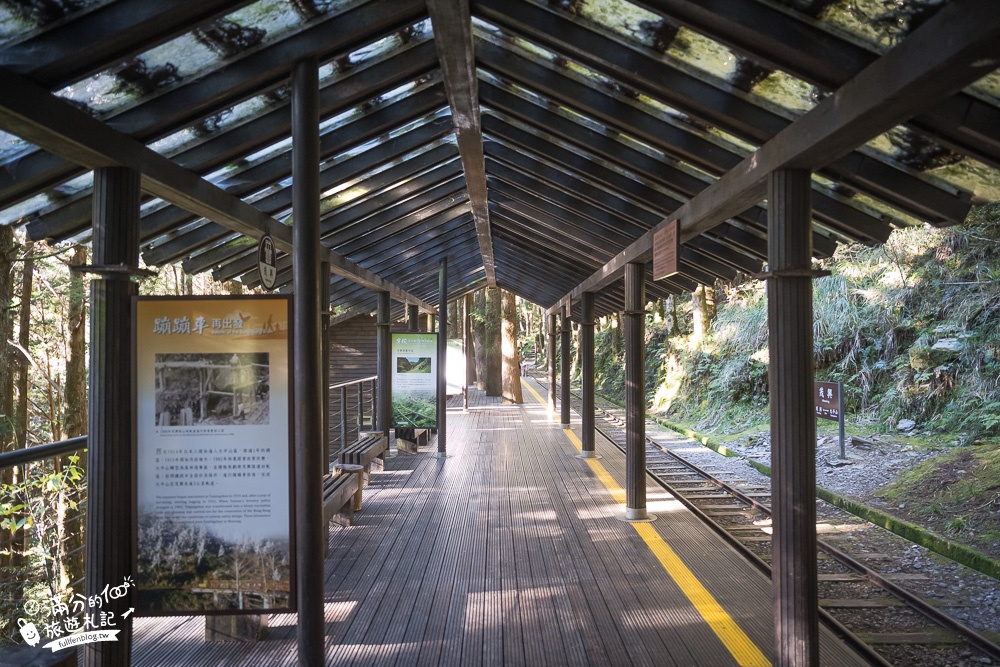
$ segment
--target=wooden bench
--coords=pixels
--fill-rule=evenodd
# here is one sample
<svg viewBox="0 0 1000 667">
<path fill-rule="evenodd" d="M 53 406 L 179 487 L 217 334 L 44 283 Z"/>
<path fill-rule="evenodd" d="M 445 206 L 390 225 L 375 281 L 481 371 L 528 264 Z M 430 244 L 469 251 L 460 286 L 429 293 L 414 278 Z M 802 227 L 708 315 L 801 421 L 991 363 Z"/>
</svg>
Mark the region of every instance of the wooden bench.
<svg viewBox="0 0 1000 667">
<path fill-rule="evenodd" d="M 427 446 L 429 439 L 429 429 L 418 429 L 408 428 L 406 429 L 396 429 L 397 445 L 398 451 L 410 454 L 417 454 L 419 446 Z"/>
<path fill-rule="evenodd" d="M 356 505 L 356 497 L 361 489 L 358 475 L 351 473 L 328 475 L 323 476 L 323 516 L 325 525 L 336 518 L 338 525 L 352 525 L 354 509 Z"/>
<path fill-rule="evenodd" d="M 385 455 L 388 450 L 388 440 L 381 432 L 365 434 L 354 444 L 342 450 L 339 459 L 341 463 L 359 465 L 364 467 L 366 482 L 370 477 L 373 463 L 378 471 L 384 469 L 384 463 Z"/>
</svg>

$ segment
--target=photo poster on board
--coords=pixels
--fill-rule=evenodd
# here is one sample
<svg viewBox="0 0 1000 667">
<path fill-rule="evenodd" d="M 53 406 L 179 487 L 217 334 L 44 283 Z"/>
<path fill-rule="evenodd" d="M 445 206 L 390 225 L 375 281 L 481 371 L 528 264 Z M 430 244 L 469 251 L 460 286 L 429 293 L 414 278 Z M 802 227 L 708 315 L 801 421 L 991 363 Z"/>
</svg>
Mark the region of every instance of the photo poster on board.
<svg viewBox="0 0 1000 667">
<path fill-rule="evenodd" d="M 392 426 L 396 428 L 437 428 L 437 333 L 393 333 L 391 341 L 392 385 Z"/>
<path fill-rule="evenodd" d="M 447 386 L 447 396 L 461 395 L 465 387 L 466 381 L 466 362 L 465 353 L 463 349 L 463 339 L 448 339 L 447 344 L 447 362 L 446 366 Z"/>
<path fill-rule="evenodd" d="M 136 557 L 137 615 L 226 614 L 293 611 L 292 452 L 290 422 L 290 299 L 286 296 L 248 296 L 228 297 L 136 297 L 134 304 L 135 325 L 133 363 L 136 393 Z"/>
</svg>

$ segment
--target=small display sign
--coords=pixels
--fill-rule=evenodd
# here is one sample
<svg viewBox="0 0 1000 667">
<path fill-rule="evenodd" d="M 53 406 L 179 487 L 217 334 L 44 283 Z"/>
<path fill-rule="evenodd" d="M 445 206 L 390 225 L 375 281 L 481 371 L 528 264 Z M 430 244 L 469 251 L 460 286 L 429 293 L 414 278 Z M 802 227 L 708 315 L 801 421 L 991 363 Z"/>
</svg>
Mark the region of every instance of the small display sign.
<svg viewBox="0 0 1000 667">
<path fill-rule="evenodd" d="M 840 405 L 841 387 L 841 383 L 816 381 L 814 400 L 816 413 L 815 417 L 839 422 L 841 414 Z"/>
<path fill-rule="evenodd" d="M 276 253 L 273 238 L 266 234 L 261 237 L 258 247 L 258 268 L 261 284 L 266 290 L 272 290 L 276 282 L 277 271 L 276 264 Z"/>
<path fill-rule="evenodd" d="M 679 220 L 673 220 L 661 229 L 653 233 L 653 280 L 659 280 L 679 273 L 679 244 L 678 240 L 679 228 Z"/>
</svg>

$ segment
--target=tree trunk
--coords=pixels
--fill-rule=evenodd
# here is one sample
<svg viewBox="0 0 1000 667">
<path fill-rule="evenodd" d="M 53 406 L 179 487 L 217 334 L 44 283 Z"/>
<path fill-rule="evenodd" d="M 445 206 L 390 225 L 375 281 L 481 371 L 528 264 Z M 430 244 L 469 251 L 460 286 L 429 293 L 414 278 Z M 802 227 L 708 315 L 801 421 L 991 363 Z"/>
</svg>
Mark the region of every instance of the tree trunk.
<svg viewBox="0 0 1000 667">
<path fill-rule="evenodd" d="M 448 303 L 448 316 L 449 320 L 447 337 L 450 339 L 461 338 L 461 318 L 457 300 Z"/>
<path fill-rule="evenodd" d="M 464 314 L 470 319 L 470 334 L 467 341 L 466 359 L 467 369 L 467 381 L 469 389 L 478 384 L 478 372 L 476 360 L 477 354 L 477 342 L 475 339 L 474 328 L 475 324 L 473 300 L 470 296 L 467 300 L 463 299 L 469 312 Z M 464 336 L 464 321 L 463 323 L 463 338 Z"/>
<path fill-rule="evenodd" d="M 486 288 L 486 346 L 486 387 L 485 392 L 487 396 L 502 396 L 502 369 L 503 361 L 501 339 L 501 294 L 499 288 Z"/>
<path fill-rule="evenodd" d="M 520 378 L 520 357 L 518 347 L 518 314 L 514 294 L 502 289 L 502 352 L 503 356 L 502 373 L 502 392 L 504 401 L 519 404 L 523 403 L 522 389 Z"/>
<path fill-rule="evenodd" d="M 486 389 L 487 368 L 486 345 L 486 327 L 485 323 L 486 311 L 486 302 L 485 291 L 481 289 L 474 293 L 474 305 L 473 332 L 476 373 L 476 385 L 478 390 L 482 391 Z"/>
<path fill-rule="evenodd" d="M 17 250 L 13 227 L 0 225 L 0 452 L 11 451 L 15 446 L 13 422 L 14 402 L 14 372 L 20 352 L 7 342 L 13 340 L 14 302 L 14 278 L 13 271 Z M 7 529 L 0 530 L 0 565 L 0 571 L 7 573 L 0 594 L 6 599 L 16 602 L 21 596 L 18 573 L 15 569 L 19 564 L 18 540 L 13 532 Z M 14 468 L 0 469 L 0 482 L 6 485 L 14 483 Z M 0 620 L 5 636 L 17 628 L 12 627 L 13 617 L 6 616 Z"/>
<path fill-rule="evenodd" d="M 65 409 L 63 421 L 63 431 L 67 438 L 86 434 L 88 424 L 87 403 L 87 348 L 86 305 L 87 285 L 82 273 L 70 272 L 67 322 L 69 330 L 69 346 L 64 395 Z M 62 526 L 71 526 L 65 532 L 66 538 L 60 541 L 60 553 L 61 573 L 67 584 L 84 577 L 85 532 L 84 512 L 66 503 Z M 70 260 L 70 265 L 83 265 L 87 263 L 88 255 L 86 247 L 77 245 Z M 85 474 L 87 457 L 81 455 L 76 464 Z"/>
<path fill-rule="evenodd" d="M 64 429 L 66 437 L 73 437 L 86 434 L 87 422 L 86 321 L 86 289 L 84 276 L 77 272 L 71 272 L 69 285 L 68 306 L 69 349 L 67 362 L 65 396 Z M 83 265 L 87 263 L 87 249 L 83 246 L 77 246 L 70 260 L 71 265 Z"/>
<path fill-rule="evenodd" d="M 570 372 L 570 378 L 576 377 L 580 371 L 582 362 L 581 357 L 580 342 L 579 338 L 580 334 L 580 327 L 571 324 L 572 329 L 571 340 L 571 358 L 572 360 Z"/>
<path fill-rule="evenodd" d="M 28 242 L 25 246 L 25 254 L 22 273 L 20 305 L 18 342 L 21 349 L 17 355 L 17 403 L 14 413 L 14 449 L 27 448 L 28 438 L 28 413 L 29 399 L 28 395 L 30 362 L 26 355 L 30 344 L 30 326 L 31 300 L 34 272 L 33 243 Z"/>
<path fill-rule="evenodd" d="M 612 313 L 609 319 L 609 325 L 611 328 L 611 345 L 612 353 L 615 358 L 623 358 L 624 350 L 624 339 L 621 319 L 617 313 Z"/>
<path fill-rule="evenodd" d="M 668 326 L 668 337 L 677 336 L 681 334 L 681 330 L 678 318 L 676 300 L 672 294 L 669 298 L 669 307 L 666 315 L 669 319 Z"/>
<path fill-rule="evenodd" d="M 18 247 L 12 226 L 0 225 L 0 451 L 9 451 L 14 448 L 13 402 L 15 370 L 18 366 L 19 351 L 7 341 L 13 341 L 14 304 L 14 275 L 13 271 Z M 9 469 L 2 472 L 5 483 L 11 473 Z"/>
<path fill-rule="evenodd" d="M 714 311 L 714 289 L 701 285 L 700 284 L 692 294 L 693 324 L 693 338 L 697 341 L 705 337 L 709 332 Z"/>
</svg>

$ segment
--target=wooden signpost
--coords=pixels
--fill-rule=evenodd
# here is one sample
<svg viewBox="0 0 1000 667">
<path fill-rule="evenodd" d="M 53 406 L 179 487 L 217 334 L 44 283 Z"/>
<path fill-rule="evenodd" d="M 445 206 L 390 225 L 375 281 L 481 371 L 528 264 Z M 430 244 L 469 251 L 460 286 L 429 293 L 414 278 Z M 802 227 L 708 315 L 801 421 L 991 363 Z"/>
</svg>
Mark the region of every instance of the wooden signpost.
<svg viewBox="0 0 1000 667">
<path fill-rule="evenodd" d="M 814 401 L 816 417 L 839 422 L 839 444 L 840 458 L 845 460 L 845 427 L 842 407 L 843 403 L 843 383 L 837 382 L 829 382 L 815 381 Z"/>
</svg>

